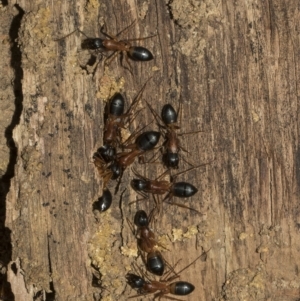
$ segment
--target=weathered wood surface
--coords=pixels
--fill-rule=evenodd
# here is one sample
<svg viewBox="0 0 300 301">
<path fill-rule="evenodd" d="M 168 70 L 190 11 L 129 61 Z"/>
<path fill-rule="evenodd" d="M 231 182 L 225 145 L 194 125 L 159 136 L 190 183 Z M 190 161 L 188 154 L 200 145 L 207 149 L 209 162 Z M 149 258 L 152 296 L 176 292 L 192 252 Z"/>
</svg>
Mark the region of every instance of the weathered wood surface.
<svg viewBox="0 0 300 301">
<path fill-rule="evenodd" d="M 123 177 L 120 192 L 127 188 L 122 197 L 120 193 L 116 196 L 111 210 L 104 214 L 95 216 L 91 206 L 101 193 L 101 181 L 91 161 L 92 154 L 102 143 L 104 100 L 120 89 L 130 102 L 148 78 L 153 75 L 144 92 L 141 106 L 145 107 L 135 123 L 146 124 L 154 118 L 144 104 L 148 101 L 158 112 L 168 101 L 176 107 L 180 100 L 183 104 L 182 132 L 203 130 L 203 133 L 183 137 L 183 145 L 189 152 L 187 159 L 198 163 L 215 162 L 179 177 L 195 184 L 200 191 L 187 203 L 202 212 L 204 216 L 173 206 L 164 206 L 164 215 L 154 226 L 168 249 L 164 254 L 168 261 L 173 263 L 182 258 L 178 268 L 182 268 L 205 250 L 209 250 L 206 261 L 199 261 L 183 273 L 181 278 L 196 284 L 196 291 L 183 300 L 298 300 L 300 287 L 299 270 L 300 258 L 299 221 L 299 81 L 299 5 L 297 1 L 191 1 L 175 0 L 167 3 L 163 1 L 79 1 L 19 1 L 18 5 L 25 11 L 19 32 L 19 42 L 22 55 L 23 78 L 22 82 L 23 108 L 20 123 L 14 130 L 13 136 L 18 149 L 18 159 L 6 206 L 6 225 L 12 232 L 12 259 L 20 264 L 17 274 L 10 270 L 8 275 L 16 300 L 30 300 L 45 291 L 46 300 L 101 300 L 125 300 L 136 293 L 126 284 L 124 276 L 130 269 L 136 244 L 126 220 L 133 218 L 136 208 L 150 209 L 153 205 L 141 202 L 137 205 L 127 206 L 137 197 L 128 184 L 133 174 L 129 169 Z M 104 73 L 101 62 L 94 78 L 83 67 L 90 54 L 81 50 L 81 42 L 84 37 L 76 34 L 58 42 L 53 40 L 67 34 L 78 27 L 89 36 L 97 36 L 100 26 L 105 22 L 110 33 L 117 33 L 135 20 L 139 22 L 124 36 L 130 38 L 157 35 L 153 38 L 137 42 L 153 51 L 156 60 L 146 63 L 132 63 L 134 77 L 115 60 Z M 145 175 L 160 174 L 163 170 L 160 164 L 136 166 Z M 100 272 L 103 290 L 92 286 L 92 265 Z"/>
</svg>

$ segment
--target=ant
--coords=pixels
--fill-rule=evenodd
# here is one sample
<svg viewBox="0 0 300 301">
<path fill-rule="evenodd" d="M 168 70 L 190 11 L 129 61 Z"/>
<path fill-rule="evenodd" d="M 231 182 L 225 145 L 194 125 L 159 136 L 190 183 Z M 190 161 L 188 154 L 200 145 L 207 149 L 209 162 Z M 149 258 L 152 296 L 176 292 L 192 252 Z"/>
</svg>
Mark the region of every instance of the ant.
<svg viewBox="0 0 300 301">
<path fill-rule="evenodd" d="M 171 104 L 164 105 L 161 113 L 161 117 L 156 113 L 149 103 L 147 103 L 158 124 L 159 128 L 160 128 L 165 139 L 163 146 L 163 161 L 164 165 L 168 168 L 178 169 L 179 161 L 179 154 L 180 150 L 187 152 L 189 152 L 182 147 L 178 136 L 182 136 L 184 135 L 197 133 L 202 131 L 198 131 L 189 133 L 183 133 L 177 134 L 175 130 L 181 129 L 177 122 L 178 116 L 181 111 L 181 102 L 177 111 L 177 113 Z M 193 165 L 185 160 L 189 165 Z"/>
<path fill-rule="evenodd" d="M 152 211 L 149 218 L 144 210 L 140 210 L 136 212 L 134 219 L 134 223 L 137 227 L 137 231 L 132 232 L 136 234 L 138 245 L 139 250 L 143 252 L 147 253 L 147 261 L 143 256 L 143 260 L 146 265 L 148 270 L 155 275 L 162 276 L 164 272 L 165 265 L 164 263 L 165 261 L 159 250 L 157 250 L 158 242 L 156 241 L 154 232 L 149 228 L 149 224 L 152 218 Z M 127 221 L 131 224 L 129 220 Z"/>
<path fill-rule="evenodd" d="M 94 163 L 98 171 L 100 176 L 104 178 L 104 186 L 105 188 L 110 179 L 114 180 L 121 177 L 125 169 L 134 162 L 136 157 L 142 158 L 142 155 L 146 152 L 153 149 L 159 141 L 160 136 L 159 132 L 152 131 L 148 131 L 143 133 L 137 137 L 135 143 L 123 147 L 132 150 L 129 152 L 122 152 L 116 155 L 115 159 L 112 162 L 108 163 L 104 160 L 98 152 L 93 155 Z"/>
<path fill-rule="evenodd" d="M 72 32 L 62 38 L 56 40 L 60 40 L 69 36 L 77 31 L 84 35 L 87 38 L 81 43 L 82 49 L 94 50 L 102 55 L 105 51 L 106 52 L 112 51 L 113 53 L 105 59 L 105 65 L 108 66 L 117 55 L 121 53 L 126 59 L 127 64 L 131 67 L 130 63 L 128 58 L 135 61 L 149 61 L 154 58 L 151 52 L 147 49 L 143 47 L 139 46 L 132 46 L 130 42 L 135 41 L 143 40 L 154 37 L 155 35 L 143 38 L 139 38 L 123 40 L 119 40 L 118 37 L 123 33 L 129 30 L 136 22 L 136 19 L 132 24 L 127 27 L 117 34 L 116 35 L 112 35 L 104 31 L 105 24 L 101 27 L 100 31 L 106 38 L 103 39 L 99 38 L 92 38 L 87 36 L 84 32 L 77 28 Z"/>
<path fill-rule="evenodd" d="M 146 193 L 156 194 L 161 195 L 167 193 L 163 200 L 172 205 L 177 205 L 177 206 L 185 208 L 198 212 L 197 210 L 178 203 L 172 202 L 170 200 L 173 196 L 177 197 L 184 198 L 190 197 L 196 194 L 198 190 L 195 186 L 186 182 L 174 182 L 174 179 L 179 175 L 189 171 L 197 168 L 201 166 L 209 164 L 210 163 L 206 163 L 186 170 L 175 175 L 171 178 L 171 182 L 164 180 L 159 180 L 164 176 L 168 170 L 162 174 L 157 178 L 155 180 L 151 180 L 141 175 L 133 169 L 134 174 L 140 179 L 133 179 L 131 182 L 131 187 L 145 198 L 147 198 Z"/>
<path fill-rule="evenodd" d="M 160 133 L 155 131 L 147 131 L 138 136 L 134 144 L 131 144 L 123 148 L 131 149 L 131 151 L 129 152 L 123 152 L 117 155 L 117 159 L 116 160 L 118 165 L 122 167 L 124 169 L 133 163 L 136 157 L 138 157 L 142 158 L 142 155 L 147 151 L 151 150 L 156 146 L 158 142 L 160 137 Z"/>
<path fill-rule="evenodd" d="M 109 149 L 111 145 L 115 147 L 120 144 L 121 137 L 121 133 L 120 129 L 125 127 L 127 124 L 130 125 L 137 115 L 139 111 L 135 114 L 132 113 L 136 108 L 141 98 L 146 86 L 148 82 L 152 77 L 150 77 L 145 83 L 140 91 L 131 104 L 126 113 L 124 113 L 125 105 L 125 101 L 123 97 L 120 93 L 116 93 L 107 104 L 106 109 L 107 112 L 105 116 L 104 137 L 103 135 L 104 148 L 106 148 L 106 151 L 112 153 Z M 104 159 L 107 158 L 108 153 L 103 154 L 106 156 Z M 113 157 L 110 153 L 109 157 Z"/>
<path fill-rule="evenodd" d="M 202 254 L 197 257 L 194 261 L 189 264 L 184 268 L 173 276 L 169 277 L 170 278 L 162 279 L 162 278 L 158 281 L 152 280 L 140 269 L 141 276 L 131 273 L 127 273 L 126 278 L 128 283 L 133 289 L 137 289 L 138 295 L 133 296 L 129 297 L 129 299 L 137 297 L 141 295 L 145 295 L 154 294 L 154 301 L 157 297 L 159 300 L 163 297 L 172 300 L 180 300 L 169 296 L 164 295 L 171 294 L 181 296 L 188 295 L 194 291 L 195 287 L 194 285 L 188 282 L 184 281 L 178 281 L 169 283 L 180 276 L 179 274 L 188 268 L 193 264 L 200 258 L 204 255 Z M 174 269 L 171 269 L 166 275 L 167 278 L 171 272 L 174 272 Z"/>
</svg>

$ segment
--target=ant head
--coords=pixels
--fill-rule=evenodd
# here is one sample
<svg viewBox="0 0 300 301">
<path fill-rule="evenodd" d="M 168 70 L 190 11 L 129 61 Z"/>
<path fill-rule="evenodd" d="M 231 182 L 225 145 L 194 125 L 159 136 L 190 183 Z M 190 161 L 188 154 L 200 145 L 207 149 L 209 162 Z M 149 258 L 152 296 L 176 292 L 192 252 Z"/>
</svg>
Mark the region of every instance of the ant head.
<svg viewBox="0 0 300 301">
<path fill-rule="evenodd" d="M 81 44 L 82 49 L 95 50 L 100 49 L 104 49 L 103 43 L 103 39 L 97 38 L 88 38 L 84 40 L 83 40 Z"/>
<path fill-rule="evenodd" d="M 134 219 L 134 224 L 139 227 L 146 227 L 150 224 L 149 223 L 148 217 L 145 211 L 144 210 L 140 210 L 136 212 Z"/>
<path fill-rule="evenodd" d="M 131 185 L 134 190 L 139 191 L 143 191 L 146 187 L 147 184 L 145 180 L 141 179 L 134 179 L 131 181 Z"/>
<path fill-rule="evenodd" d="M 116 151 L 115 147 L 114 147 L 110 145 L 104 145 L 99 148 L 98 149 L 96 153 L 99 156 L 107 163 L 111 162 L 115 157 L 116 155 Z"/>
<path fill-rule="evenodd" d="M 150 131 L 148 131 L 141 134 L 141 135 L 137 137 L 136 142 L 137 147 L 141 150 L 143 151 L 147 151 L 152 149 L 155 147 L 159 140 L 161 134 L 159 133 L 161 132 Z"/>
<path fill-rule="evenodd" d="M 123 97 L 120 93 L 116 93 L 112 98 L 109 103 L 109 114 L 116 116 L 120 116 L 125 113 L 124 112 L 125 102 Z"/>
<path fill-rule="evenodd" d="M 172 153 L 168 152 L 163 155 L 163 163 L 169 168 L 178 169 L 179 160 L 179 156 L 178 153 Z"/>
<path fill-rule="evenodd" d="M 168 125 L 172 124 L 177 123 L 177 113 L 173 107 L 173 106 L 169 104 L 165 104 L 162 110 L 161 116 L 163 121 L 166 125 Z"/>
<path fill-rule="evenodd" d="M 128 273 L 126 276 L 127 281 L 130 286 L 134 289 L 141 289 L 145 283 L 145 280 L 139 276 L 134 274 Z"/>
</svg>

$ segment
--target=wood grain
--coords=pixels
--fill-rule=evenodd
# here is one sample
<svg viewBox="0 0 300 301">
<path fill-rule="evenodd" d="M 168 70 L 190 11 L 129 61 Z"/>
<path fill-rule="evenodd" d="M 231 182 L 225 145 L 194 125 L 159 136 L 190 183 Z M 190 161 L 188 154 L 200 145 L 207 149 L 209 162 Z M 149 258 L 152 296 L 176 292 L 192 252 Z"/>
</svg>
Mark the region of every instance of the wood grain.
<svg viewBox="0 0 300 301">
<path fill-rule="evenodd" d="M 135 261 L 136 244 L 126 219 L 132 220 L 137 208 L 149 211 L 153 205 L 149 202 L 127 205 L 137 197 L 128 184 L 133 175 L 130 169 L 125 172 L 119 191 L 110 210 L 102 215 L 92 212 L 92 204 L 101 194 L 101 181 L 92 163 L 92 154 L 102 143 L 104 102 L 116 91 L 122 91 L 130 103 L 147 79 L 153 75 L 144 92 L 140 107 L 144 108 L 132 126 L 148 124 L 153 118 L 146 105 L 147 100 L 158 113 L 166 102 L 176 106 L 182 101 L 182 132 L 204 130 L 198 134 L 182 136 L 182 144 L 188 151 L 185 158 L 198 164 L 215 162 L 178 177 L 196 185 L 199 191 L 191 200 L 181 200 L 201 211 L 201 215 L 173 206 L 164 206 L 162 216 L 152 225 L 168 250 L 163 253 L 172 265 L 180 259 L 179 270 L 203 252 L 209 250 L 206 261 L 199 261 L 181 274 L 181 278 L 196 285 L 195 292 L 182 300 L 298 300 L 300 287 L 299 270 L 300 257 L 299 228 L 299 91 L 299 6 L 297 1 L 207 1 L 110 1 L 18 1 L 25 13 L 19 32 L 19 42 L 22 55 L 23 78 L 22 82 L 23 108 L 20 122 L 14 131 L 13 137 L 18 147 L 18 159 L 7 200 L 6 226 L 12 230 L 12 260 L 19 259 L 22 272 L 17 283 L 11 280 L 17 275 L 9 271 L 12 287 L 16 300 L 32 300 L 34 295 L 46 300 L 124 300 L 136 294 L 126 283 L 125 276 Z M 105 71 L 101 61 L 93 77 L 85 63 L 91 54 L 81 50 L 82 35 L 77 33 L 59 41 L 54 40 L 67 34 L 78 27 L 89 36 L 96 37 L 103 23 L 113 35 L 131 24 L 136 19 L 137 23 L 123 38 L 145 37 L 156 34 L 154 38 L 135 42 L 153 51 L 155 60 L 145 63 L 131 62 L 133 76 L 115 59 Z M 163 172 L 161 164 L 133 165 L 143 174 L 150 177 Z M 93 272 L 100 277 L 101 287 L 92 286 Z M 27 295 L 21 292 L 26 284 Z M 183 164 L 180 171 L 189 167 Z M 153 122 L 148 128 L 156 128 Z"/>
</svg>

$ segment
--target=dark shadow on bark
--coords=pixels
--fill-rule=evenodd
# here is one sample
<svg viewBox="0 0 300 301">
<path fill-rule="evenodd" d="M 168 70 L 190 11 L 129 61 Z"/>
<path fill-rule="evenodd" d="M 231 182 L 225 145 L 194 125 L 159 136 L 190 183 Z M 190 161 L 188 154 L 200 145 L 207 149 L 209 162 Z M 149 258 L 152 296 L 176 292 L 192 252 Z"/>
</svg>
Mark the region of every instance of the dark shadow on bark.
<svg viewBox="0 0 300 301">
<path fill-rule="evenodd" d="M 3 6 L 7 6 L 8 5 L 8 1 L 6 0 L 1 0 L 1 2 Z"/>
<path fill-rule="evenodd" d="M 6 172 L 0 180 L 0 234 L 1 238 L 0 257 L 1 264 L 6 267 L 12 259 L 11 230 L 5 226 L 6 214 L 6 198 L 10 188 L 11 180 L 14 176 L 14 168 L 16 163 L 18 150 L 13 138 L 13 130 L 19 122 L 23 107 L 22 103 L 23 99 L 22 87 L 23 71 L 21 65 L 21 52 L 17 43 L 18 34 L 22 19 L 24 15 L 24 10 L 18 5 L 15 6 L 19 13 L 13 18 L 9 33 L 11 44 L 11 60 L 10 64 L 14 72 L 14 79 L 12 83 L 14 91 L 15 101 L 15 110 L 10 125 L 6 128 L 5 133 L 7 144 L 10 150 L 10 157 Z M 4 300 L 15 300 L 13 293 L 11 291 L 10 285 L 7 281 L 6 275 L 3 275 L 0 280 L 0 285 L 5 293 Z M 7 5 L 7 1 L 2 1 L 2 5 Z"/>
</svg>

